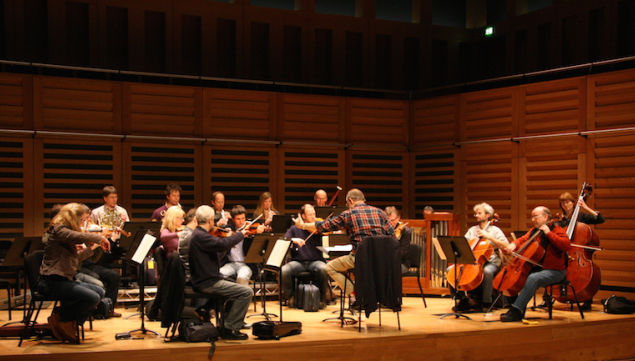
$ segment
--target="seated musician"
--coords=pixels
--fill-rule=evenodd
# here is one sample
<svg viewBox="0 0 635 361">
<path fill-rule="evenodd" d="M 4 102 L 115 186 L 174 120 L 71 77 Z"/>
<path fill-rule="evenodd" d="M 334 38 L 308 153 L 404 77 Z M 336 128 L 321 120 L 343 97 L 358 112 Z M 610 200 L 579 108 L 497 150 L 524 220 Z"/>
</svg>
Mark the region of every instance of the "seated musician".
<svg viewBox="0 0 635 361">
<path fill-rule="evenodd" d="M 179 238 L 179 234 L 183 229 L 183 223 L 185 219 L 185 213 L 180 206 L 172 206 L 164 213 L 160 233 L 160 240 L 165 252 L 166 257 L 178 250 Z"/>
<path fill-rule="evenodd" d="M 196 214 L 196 208 L 191 208 L 187 213 L 185 217 L 183 230 L 179 232 L 178 247 L 179 256 L 184 266 L 185 272 L 186 281 L 188 284 L 191 280 L 191 277 L 189 265 L 189 249 L 190 237 L 193 231 L 196 227 L 198 225 L 195 214 Z"/>
<path fill-rule="evenodd" d="M 315 193 L 314 195 L 315 207 L 323 207 L 327 206 L 327 200 L 328 200 L 326 191 L 322 189 L 318 189 Z"/>
<path fill-rule="evenodd" d="M 383 210 L 366 204 L 364 194 L 358 189 L 351 189 L 346 196 L 346 203 L 349 209 L 336 216 L 323 221 L 318 221 L 314 223 L 305 223 L 299 215 L 295 220 L 295 225 L 299 228 L 304 230 L 322 232 L 341 230 L 348 230 L 353 246 L 353 251 L 348 255 L 339 257 L 329 262 L 326 267 L 326 272 L 338 285 L 342 290 L 346 289 L 345 296 L 351 296 L 354 290 L 354 286 L 351 281 L 347 279 L 343 273 L 355 267 L 355 252 L 358 244 L 366 237 L 371 236 L 394 235 L 394 230 L 390 223 L 386 214 Z"/>
<path fill-rule="evenodd" d="M 559 203 L 563 217 L 557 224 L 565 229 L 569 225 L 576 203 L 581 207 L 579 208 L 585 212 L 579 212 L 577 221 L 589 225 L 604 223 L 604 219 L 600 212 L 596 211 L 589 207 L 583 199 L 576 200 L 569 192 L 564 192 L 559 197 Z"/>
<path fill-rule="evenodd" d="M 491 306 L 492 301 L 493 283 L 494 276 L 498 273 L 502 262 L 500 255 L 499 250 L 508 246 L 509 242 L 501 229 L 491 223 L 495 212 L 493 207 L 487 203 L 480 203 L 473 206 L 474 213 L 474 217 L 478 223 L 468 229 L 464 236 L 469 241 L 488 240 L 494 249 L 492 255 L 483 266 L 483 279 L 480 287 L 481 291 L 481 300 L 470 304 L 469 307 L 476 310 L 487 309 Z M 459 305 L 459 310 L 465 310 L 467 304 L 463 300 Z"/>
<path fill-rule="evenodd" d="M 286 264 L 282 267 L 282 284 L 283 298 L 287 300 L 291 299 L 293 288 L 292 279 L 299 273 L 307 271 L 312 273 L 316 276 L 318 283 L 317 285 L 320 289 L 322 302 L 327 299 L 328 283 L 328 277 L 325 270 L 326 265 L 321 251 L 315 247 L 322 245 L 322 235 L 318 233 L 313 234 L 309 231 L 303 230 L 294 225 L 286 232 L 285 237 L 292 238 L 294 244 L 291 250 L 291 261 Z M 315 222 L 315 210 L 313 206 L 308 203 L 302 206 L 300 215 L 305 223 L 311 223 Z"/>
<path fill-rule="evenodd" d="M 102 191 L 104 205 L 92 210 L 91 217 L 94 224 L 99 225 L 112 242 L 116 242 L 121 236 L 120 230 L 124 223 L 130 221 L 127 210 L 117 204 L 118 200 L 118 196 L 117 189 L 113 186 L 105 186 Z M 106 297 L 110 298 L 115 306 L 117 301 L 120 280 L 121 278 L 120 272 L 107 266 L 116 260 L 111 256 L 103 255 L 95 262 L 87 260 L 82 263 L 82 268 L 91 271 L 99 276 L 99 280 L 103 283 L 106 293 Z M 109 316 L 112 317 L 120 317 L 121 314 L 113 310 Z M 113 255 L 115 249 L 122 250 L 113 245 Z M 95 252 L 99 252 L 98 248 Z"/>
<path fill-rule="evenodd" d="M 400 257 L 401 261 L 401 273 L 403 274 L 408 272 L 408 251 L 412 236 L 412 230 L 405 224 L 401 222 L 401 215 L 399 211 L 393 206 L 385 207 L 385 211 L 392 226 L 395 230 L 395 234 L 400 243 L 399 250 Z"/>
<path fill-rule="evenodd" d="M 247 286 L 252 275 L 252 270 L 248 265 L 244 263 L 246 253 L 253 238 L 253 236 L 251 236 L 233 246 L 224 259 L 224 263 L 219 272 L 226 278 L 235 278 L 237 283 Z M 231 211 L 233 232 L 239 230 L 246 225 L 246 211 L 244 207 L 240 205 L 236 205 Z M 260 225 L 256 230 L 256 233 L 262 233 L 264 230 L 264 225 Z"/>
<path fill-rule="evenodd" d="M 540 242 L 540 244 L 545 250 L 545 255 L 542 262 L 542 267 L 535 267 L 532 273 L 530 273 L 521 291 L 507 313 L 500 315 L 501 322 L 511 322 L 523 320 L 527 304 L 535 294 L 538 288 L 564 280 L 566 275 L 566 251 L 570 249 L 570 241 L 566 234 L 565 230 L 557 225 L 549 226 L 548 223 L 551 218 L 551 212 L 547 207 L 539 206 L 532 210 L 531 215 L 531 220 L 534 228 L 520 238 L 509 244 L 509 246 L 503 249 L 504 253 L 510 254 L 521 247 L 533 236 L 535 232 L 540 232 L 533 242 Z"/>
<path fill-rule="evenodd" d="M 215 212 L 215 225 L 219 227 L 225 227 L 228 225 L 228 221 L 230 221 L 230 214 L 223 209 L 225 205 L 225 197 L 223 193 L 219 191 L 215 191 L 212 195 L 212 206 Z"/>
<path fill-rule="evenodd" d="M 230 233 L 228 237 L 219 238 L 208 233 L 214 227 L 214 210 L 206 204 L 197 208 L 196 215 L 198 225 L 190 237 L 189 262 L 193 288 L 198 292 L 212 296 L 218 295 L 232 301 L 223 319 L 223 325 L 217 325 L 221 337 L 225 339 L 244 340 L 248 338 L 247 334 L 239 331 L 245 325 L 244 319 L 253 295 L 252 289 L 244 285 L 225 280 L 220 272 L 220 260 L 222 255 L 244 239 L 244 234 L 248 231 Z"/>
<path fill-rule="evenodd" d="M 270 223 L 272 222 L 273 216 L 279 214 L 273 205 L 272 196 L 270 192 L 263 192 L 260 196 L 258 204 L 256 209 L 253 214 L 253 218 L 261 216 L 259 222 L 265 225 L 267 230 L 270 230 Z"/>
<path fill-rule="evenodd" d="M 165 204 L 158 208 L 153 211 L 151 218 L 152 221 L 161 221 L 165 213 L 169 207 L 174 206 L 179 206 L 180 197 L 182 190 L 180 186 L 176 184 L 168 184 L 164 192 L 166 200 Z"/>
</svg>

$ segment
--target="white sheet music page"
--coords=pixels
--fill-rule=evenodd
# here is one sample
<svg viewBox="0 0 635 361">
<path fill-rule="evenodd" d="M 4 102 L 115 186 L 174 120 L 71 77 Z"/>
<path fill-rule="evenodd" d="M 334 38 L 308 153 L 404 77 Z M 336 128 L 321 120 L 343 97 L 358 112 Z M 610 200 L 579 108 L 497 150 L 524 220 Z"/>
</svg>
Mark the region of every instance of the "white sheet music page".
<svg viewBox="0 0 635 361">
<path fill-rule="evenodd" d="M 157 238 L 148 234 L 145 234 L 131 260 L 137 263 L 137 264 L 141 264 L 146 256 L 150 250 L 156 239 Z"/>
<path fill-rule="evenodd" d="M 276 242 L 268 259 L 266 263 L 267 266 L 277 267 L 277 268 L 281 267 L 287 252 L 290 246 L 291 241 L 280 239 L 276 241 Z"/>
</svg>

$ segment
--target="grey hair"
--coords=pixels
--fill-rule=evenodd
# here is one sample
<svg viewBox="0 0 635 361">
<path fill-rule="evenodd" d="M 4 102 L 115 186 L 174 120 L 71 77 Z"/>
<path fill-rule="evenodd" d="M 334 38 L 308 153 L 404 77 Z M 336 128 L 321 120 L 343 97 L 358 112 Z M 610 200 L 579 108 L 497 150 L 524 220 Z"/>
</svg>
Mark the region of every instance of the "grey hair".
<svg viewBox="0 0 635 361">
<path fill-rule="evenodd" d="M 196 218 L 199 225 L 205 224 L 209 222 L 209 220 L 214 218 L 215 214 L 214 209 L 211 207 L 207 205 L 203 205 L 199 207 L 198 207 L 196 211 Z"/>
</svg>

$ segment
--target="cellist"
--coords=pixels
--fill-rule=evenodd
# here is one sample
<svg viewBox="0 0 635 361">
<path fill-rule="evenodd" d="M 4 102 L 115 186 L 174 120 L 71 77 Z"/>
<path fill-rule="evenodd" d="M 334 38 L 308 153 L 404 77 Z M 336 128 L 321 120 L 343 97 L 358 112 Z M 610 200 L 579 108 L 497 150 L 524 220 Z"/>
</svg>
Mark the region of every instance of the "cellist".
<svg viewBox="0 0 635 361">
<path fill-rule="evenodd" d="M 535 294 L 538 288 L 564 280 L 566 275 L 566 253 L 571 247 L 571 243 L 566 233 L 565 229 L 555 224 L 551 228 L 548 224 L 551 217 L 551 212 L 547 207 L 539 206 L 532 210 L 531 215 L 532 229 L 524 235 L 510 244 L 507 248 L 503 249 L 504 253 L 511 254 L 517 249 L 523 246 L 536 232 L 541 232 L 534 238 L 534 242 L 540 242 L 540 244 L 545 250 L 545 254 L 541 262 L 541 267 L 536 266 L 528 276 L 523 287 L 518 296 L 508 311 L 500 316 L 501 322 L 509 322 L 520 321 L 523 319 L 527 303 Z"/>
<path fill-rule="evenodd" d="M 468 229 L 464 236 L 469 241 L 473 240 L 477 243 L 479 239 L 489 240 L 492 246 L 495 250 L 483 266 L 483 279 L 481 285 L 481 300 L 470 305 L 468 298 L 463 298 L 459 303 L 459 311 L 466 311 L 471 308 L 479 311 L 484 308 L 487 309 L 491 306 L 492 302 L 493 279 L 499 270 L 502 262 L 498 249 L 507 247 L 510 243 L 500 228 L 492 224 L 495 211 L 490 204 L 484 202 L 474 205 L 473 209 L 474 213 L 473 216 L 478 223 Z"/>
</svg>

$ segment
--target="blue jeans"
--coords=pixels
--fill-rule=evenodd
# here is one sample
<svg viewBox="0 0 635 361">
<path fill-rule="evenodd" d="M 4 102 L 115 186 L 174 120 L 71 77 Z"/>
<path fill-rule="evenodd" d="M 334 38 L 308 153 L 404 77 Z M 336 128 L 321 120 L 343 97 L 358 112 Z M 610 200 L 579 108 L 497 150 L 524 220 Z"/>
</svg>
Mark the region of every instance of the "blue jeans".
<svg viewBox="0 0 635 361">
<path fill-rule="evenodd" d="M 81 282 L 72 281 L 60 276 L 42 276 L 38 284 L 38 290 L 43 296 L 60 299 L 60 319 L 65 322 L 75 320 L 82 324 L 100 301 L 104 294 L 104 290 L 97 285 Z"/>
<path fill-rule="evenodd" d="M 290 261 L 282 267 L 282 283 L 283 297 L 287 299 L 291 296 L 294 288 L 292 282 L 294 276 L 304 271 L 308 271 L 316 276 L 318 284 L 316 286 L 320 287 L 322 301 L 326 299 L 326 295 L 328 291 L 328 277 L 326 273 L 326 263 L 320 260 L 314 261 L 305 261 L 301 262 L 295 261 Z"/>
<path fill-rule="evenodd" d="M 513 305 L 515 307 L 524 313 L 527 304 L 535 294 L 538 288 L 564 280 L 566 276 L 566 270 L 559 271 L 557 270 L 542 270 L 530 274 L 524 286 Z"/>
</svg>

